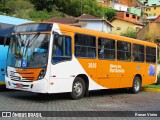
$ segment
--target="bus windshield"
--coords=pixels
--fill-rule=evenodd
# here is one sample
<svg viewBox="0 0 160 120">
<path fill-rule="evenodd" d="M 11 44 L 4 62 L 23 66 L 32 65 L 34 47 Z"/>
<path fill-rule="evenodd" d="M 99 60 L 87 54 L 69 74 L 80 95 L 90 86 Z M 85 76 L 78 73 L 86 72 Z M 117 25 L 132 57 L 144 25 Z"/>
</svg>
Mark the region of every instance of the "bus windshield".
<svg viewBox="0 0 160 120">
<path fill-rule="evenodd" d="M 9 51 L 8 53 L 7 66 L 14 67 L 34 68 L 36 68 L 45 67 L 47 64 L 49 44 L 50 35 L 48 34 L 42 34 L 38 33 L 34 34 L 18 34 L 20 33 L 12 35 L 10 45 Z"/>
</svg>

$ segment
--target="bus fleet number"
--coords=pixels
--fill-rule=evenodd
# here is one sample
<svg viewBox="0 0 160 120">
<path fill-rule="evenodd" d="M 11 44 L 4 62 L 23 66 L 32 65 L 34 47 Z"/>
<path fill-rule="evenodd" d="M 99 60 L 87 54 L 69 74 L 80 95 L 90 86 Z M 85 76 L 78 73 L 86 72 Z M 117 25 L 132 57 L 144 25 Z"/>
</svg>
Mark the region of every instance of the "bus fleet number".
<svg viewBox="0 0 160 120">
<path fill-rule="evenodd" d="M 96 63 L 88 63 L 88 68 L 96 68 Z"/>
</svg>

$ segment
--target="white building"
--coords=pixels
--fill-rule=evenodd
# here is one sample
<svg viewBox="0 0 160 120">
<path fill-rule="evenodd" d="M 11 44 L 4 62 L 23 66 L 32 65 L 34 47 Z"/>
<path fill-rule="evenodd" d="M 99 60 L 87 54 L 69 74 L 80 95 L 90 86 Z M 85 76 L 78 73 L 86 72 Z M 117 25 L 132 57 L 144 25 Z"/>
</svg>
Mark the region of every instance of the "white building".
<svg viewBox="0 0 160 120">
<path fill-rule="evenodd" d="M 79 27 L 85 28 L 87 29 L 99 31 L 108 33 L 112 31 L 112 27 L 113 27 L 110 22 L 105 19 L 96 17 L 88 14 L 84 14 L 76 18 L 72 17 L 64 18 L 52 18 L 48 20 L 45 21 L 50 22 L 52 22 L 66 24 Z"/>
<path fill-rule="evenodd" d="M 96 17 L 91 15 L 85 14 L 84 14 L 80 16 L 75 19 L 79 22 L 72 25 L 76 26 L 80 26 L 80 27 L 89 29 L 99 31 L 108 33 L 112 31 L 112 27 L 113 27 L 110 22 L 109 22 L 105 19 Z"/>
<path fill-rule="evenodd" d="M 125 5 L 120 4 L 113 2 L 110 4 L 110 7 L 118 11 L 123 11 L 127 12 L 127 11 L 129 7 Z"/>
</svg>

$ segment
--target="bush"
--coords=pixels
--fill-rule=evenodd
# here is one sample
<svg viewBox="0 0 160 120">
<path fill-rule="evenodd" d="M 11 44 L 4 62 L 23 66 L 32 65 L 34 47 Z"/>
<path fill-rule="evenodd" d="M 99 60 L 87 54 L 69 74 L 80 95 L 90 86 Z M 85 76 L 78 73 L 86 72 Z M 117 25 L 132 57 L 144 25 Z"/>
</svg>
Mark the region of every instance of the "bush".
<svg viewBox="0 0 160 120">
<path fill-rule="evenodd" d="M 128 27 L 126 31 L 123 32 L 119 35 L 132 38 L 136 38 L 136 32 L 133 28 L 129 27 Z"/>
</svg>

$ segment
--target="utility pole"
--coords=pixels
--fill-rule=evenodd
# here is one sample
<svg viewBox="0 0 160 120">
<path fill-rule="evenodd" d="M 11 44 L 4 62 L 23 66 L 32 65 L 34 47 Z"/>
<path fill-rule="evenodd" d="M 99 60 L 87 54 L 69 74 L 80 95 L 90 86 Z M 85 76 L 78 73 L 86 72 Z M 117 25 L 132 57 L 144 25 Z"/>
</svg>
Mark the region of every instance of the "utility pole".
<svg viewBox="0 0 160 120">
<path fill-rule="evenodd" d="M 82 0 L 81 1 L 81 16 L 82 14 Z"/>
</svg>

